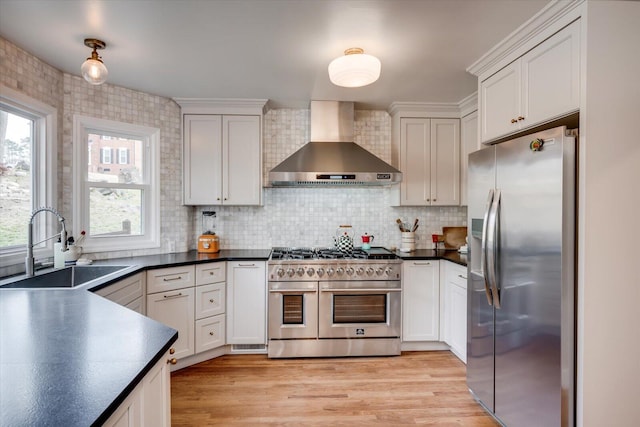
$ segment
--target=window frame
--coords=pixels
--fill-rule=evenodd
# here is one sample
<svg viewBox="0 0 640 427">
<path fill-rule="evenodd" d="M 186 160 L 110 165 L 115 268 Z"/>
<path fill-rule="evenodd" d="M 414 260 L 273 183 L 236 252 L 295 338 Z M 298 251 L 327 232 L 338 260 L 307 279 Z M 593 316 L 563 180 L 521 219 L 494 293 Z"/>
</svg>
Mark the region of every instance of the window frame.
<svg viewBox="0 0 640 427">
<path fill-rule="evenodd" d="M 79 236 L 81 231 L 89 229 L 89 186 L 96 187 L 97 182 L 88 182 L 88 136 L 89 132 L 106 133 L 115 136 L 139 139 L 143 141 L 143 175 L 145 180 L 143 184 L 131 184 L 119 183 L 111 187 L 143 189 L 142 210 L 141 219 L 143 226 L 142 235 L 116 235 L 94 236 L 86 235 L 82 245 L 83 253 L 90 253 L 123 250 L 151 249 L 160 247 L 160 129 L 156 128 L 79 115 L 73 115 L 73 213 L 74 223 L 73 237 Z"/>
<path fill-rule="evenodd" d="M 8 110 L 12 110 L 29 117 L 34 121 L 32 148 L 32 212 L 39 207 L 52 207 L 57 210 L 57 173 L 58 167 L 57 156 L 58 152 L 57 148 L 58 117 L 56 108 L 20 92 L 0 84 L 0 103 Z M 54 216 L 47 214 L 40 214 L 34 220 L 34 241 L 39 241 L 58 232 L 58 221 Z M 26 256 L 26 249 L 25 245 L 0 247 L 0 265 L 5 266 L 23 263 Z M 35 259 L 53 256 L 53 248 L 54 238 L 33 247 Z M 67 219 L 69 214 L 64 212 L 59 212 Z M 25 238 L 27 234 L 27 225 L 25 221 Z"/>
</svg>

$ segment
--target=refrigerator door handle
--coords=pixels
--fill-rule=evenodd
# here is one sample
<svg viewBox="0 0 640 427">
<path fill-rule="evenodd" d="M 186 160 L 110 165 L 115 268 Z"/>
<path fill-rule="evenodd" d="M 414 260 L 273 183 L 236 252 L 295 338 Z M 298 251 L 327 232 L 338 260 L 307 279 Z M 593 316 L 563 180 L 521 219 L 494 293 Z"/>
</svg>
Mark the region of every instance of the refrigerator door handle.
<svg viewBox="0 0 640 427">
<path fill-rule="evenodd" d="M 501 308 L 500 297 L 498 288 L 497 277 L 498 273 L 496 260 L 499 242 L 499 216 L 501 197 L 501 191 L 496 188 L 493 199 L 492 206 L 489 212 L 489 224 L 487 232 L 487 263 L 488 267 L 487 274 L 493 297 L 493 306 L 497 309 Z"/>
<path fill-rule="evenodd" d="M 493 306 L 493 298 L 491 293 L 488 274 L 487 251 L 487 242 L 489 223 L 489 218 L 494 196 L 494 190 L 490 188 L 489 192 L 484 215 L 482 232 L 481 251 L 481 267 L 483 275 L 485 288 L 488 304 Z"/>
</svg>

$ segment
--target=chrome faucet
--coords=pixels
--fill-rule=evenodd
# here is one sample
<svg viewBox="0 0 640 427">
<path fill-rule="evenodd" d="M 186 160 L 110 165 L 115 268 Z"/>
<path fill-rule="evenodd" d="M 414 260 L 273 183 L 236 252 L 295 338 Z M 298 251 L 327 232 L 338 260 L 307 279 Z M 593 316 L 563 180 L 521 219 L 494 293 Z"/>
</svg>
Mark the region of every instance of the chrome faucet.
<svg viewBox="0 0 640 427">
<path fill-rule="evenodd" d="M 41 243 L 59 236 L 61 240 L 62 246 L 61 250 L 64 252 L 68 250 L 67 241 L 67 234 L 65 224 L 65 219 L 59 212 L 52 208 L 48 207 L 43 207 L 34 211 L 31 216 L 28 225 L 28 233 L 27 254 L 25 259 L 26 271 L 26 276 L 30 277 L 34 276 L 34 262 L 33 249 L 34 245 Z M 56 215 L 61 225 L 61 232 L 35 243 L 33 243 L 33 228 L 34 218 L 38 213 L 47 211 Z"/>
</svg>

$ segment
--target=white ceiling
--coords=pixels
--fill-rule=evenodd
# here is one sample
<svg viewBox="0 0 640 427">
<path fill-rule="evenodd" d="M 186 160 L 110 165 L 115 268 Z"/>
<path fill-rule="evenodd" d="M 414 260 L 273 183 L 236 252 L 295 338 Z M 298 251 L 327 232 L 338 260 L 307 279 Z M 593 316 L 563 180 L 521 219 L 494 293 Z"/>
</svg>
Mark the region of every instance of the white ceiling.
<svg viewBox="0 0 640 427">
<path fill-rule="evenodd" d="M 81 64 L 91 51 L 82 44 L 85 37 L 100 38 L 108 44 L 106 50 L 100 52 L 109 71 L 108 83 L 167 97 L 268 98 L 272 107 L 308 108 L 310 99 L 354 100 L 360 108 L 386 109 L 391 102 L 458 102 L 478 89 L 476 79 L 464 70 L 497 43 L 544 7 L 548 0 L 0 0 L 0 35 L 41 59 L 65 72 L 78 75 Z M 331 85 L 327 72 L 328 63 L 349 47 L 359 47 L 382 60 L 381 78 L 369 86 L 352 89 Z"/>
</svg>

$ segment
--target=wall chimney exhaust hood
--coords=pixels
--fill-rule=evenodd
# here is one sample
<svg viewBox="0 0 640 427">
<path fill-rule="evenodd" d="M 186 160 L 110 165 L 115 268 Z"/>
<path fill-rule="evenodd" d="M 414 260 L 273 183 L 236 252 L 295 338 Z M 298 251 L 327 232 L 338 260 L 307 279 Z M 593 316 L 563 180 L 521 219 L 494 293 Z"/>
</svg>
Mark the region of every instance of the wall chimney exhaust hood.
<svg viewBox="0 0 640 427">
<path fill-rule="evenodd" d="M 269 172 L 269 180 L 273 186 L 376 186 L 399 183 L 402 179 L 402 173 L 370 152 L 353 142 L 354 110 L 354 102 L 326 101 L 311 101 L 311 140 Z"/>
</svg>

